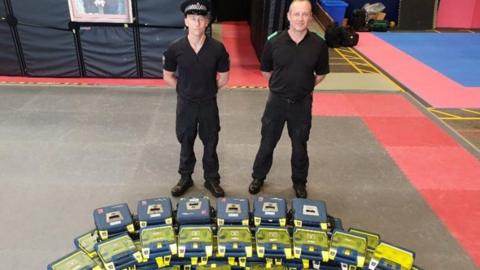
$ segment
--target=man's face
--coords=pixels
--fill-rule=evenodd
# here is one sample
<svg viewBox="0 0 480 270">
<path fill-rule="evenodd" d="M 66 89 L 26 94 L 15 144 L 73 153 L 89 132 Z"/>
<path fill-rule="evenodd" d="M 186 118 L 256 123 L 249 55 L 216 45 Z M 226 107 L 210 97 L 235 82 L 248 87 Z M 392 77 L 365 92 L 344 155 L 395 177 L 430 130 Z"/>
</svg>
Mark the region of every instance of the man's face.
<svg viewBox="0 0 480 270">
<path fill-rule="evenodd" d="M 307 1 L 303 2 L 293 2 L 290 7 L 287 17 L 290 23 L 290 28 L 294 30 L 299 32 L 304 31 L 307 29 L 308 25 L 312 18 L 311 4 Z"/>
<path fill-rule="evenodd" d="M 185 18 L 185 24 L 188 28 L 189 29 L 189 33 L 195 35 L 202 35 L 204 34 L 209 22 L 208 17 L 206 16 L 192 14 L 188 14 Z"/>
</svg>

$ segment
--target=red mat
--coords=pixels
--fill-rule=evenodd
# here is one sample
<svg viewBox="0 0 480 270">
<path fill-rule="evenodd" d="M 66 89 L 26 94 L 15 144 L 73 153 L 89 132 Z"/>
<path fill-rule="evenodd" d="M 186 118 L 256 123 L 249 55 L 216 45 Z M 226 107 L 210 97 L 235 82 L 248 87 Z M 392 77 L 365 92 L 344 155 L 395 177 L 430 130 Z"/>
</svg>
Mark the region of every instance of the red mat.
<svg viewBox="0 0 480 270">
<path fill-rule="evenodd" d="M 226 22 L 221 24 L 223 38 L 223 42 L 230 55 L 231 64 L 230 79 L 228 85 L 229 86 L 267 87 L 267 82 L 260 73 L 260 66 L 254 50 L 251 43 L 250 34 L 250 30 L 247 22 Z"/>
<path fill-rule="evenodd" d="M 457 145 L 457 142 L 437 126 L 429 119 L 425 117 L 362 117 L 364 122 L 382 143 L 385 146 L 429 146 L 433 147 L 446 146 L 452 146 Z"/>
<path fill-rule="evenodd" d="M 432 106 L 438 108 L 480 108 L 480 87 L 465 87 L 461 85 L 421 62 L 372 34 L 370 33 L 361 33 L 360 41 L 356 49 L 366 56 L 376 64 Z"/>
<path fill-rule="evenodd" d="M 331 116 L 360 117 L 376 138 L 383 146 L 401 170 L 449 230 L 478 266 L 480 265 L 480 161 L 470 153 L 421 112 L 400 94 L 353 94 L 331 93 L 314 93 L 313 114 L 319 116 Z"/>
</svg>

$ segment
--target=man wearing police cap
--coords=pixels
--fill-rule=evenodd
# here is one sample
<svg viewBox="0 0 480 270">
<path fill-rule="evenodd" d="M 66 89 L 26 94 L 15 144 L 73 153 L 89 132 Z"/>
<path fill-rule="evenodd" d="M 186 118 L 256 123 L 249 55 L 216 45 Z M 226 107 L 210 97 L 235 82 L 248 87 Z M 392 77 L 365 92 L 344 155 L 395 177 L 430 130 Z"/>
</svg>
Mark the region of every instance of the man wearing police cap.
<svg viewBox="0 0 480 270">
<path fill-rule="evenodd" d="M 210 2 L 203 0 L 187 0 L 181 4 L 181 10 L 185 16 L 185 24 L 188 30 L 186 36 L 174 42 L 164 53 L 164 80 L 177 90 L 176 128 L 177 138 L 181 146 L 179 168 L 180 180 L 171 190 L 172 196 L 182 196 L 193 184 L 192 175 L 196 161 L 194 150 L 194 144 L 197 134 L 205 147 L 202 160 L 205 180 L 204 186 L 216 197 L 224 197 L 224 192 L 220 185 L 219 164 L 216 149 L 218 142 L 218 134 L 220 130 L 219 116 L 216 96 L 218 89 L 226 85 L 229 77 L 229 56 L 223 44 L 206 35 L 205 32 L 209 24 Z"/>
</svg>

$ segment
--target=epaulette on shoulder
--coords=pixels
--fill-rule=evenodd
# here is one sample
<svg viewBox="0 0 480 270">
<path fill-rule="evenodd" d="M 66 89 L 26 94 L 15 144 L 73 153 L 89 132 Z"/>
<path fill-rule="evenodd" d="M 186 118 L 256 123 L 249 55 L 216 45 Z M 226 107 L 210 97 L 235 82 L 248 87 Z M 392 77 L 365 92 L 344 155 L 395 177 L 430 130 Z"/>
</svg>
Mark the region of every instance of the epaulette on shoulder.
<svg viewBox="0 0 480 270">
<path fill-rule="evenodd" d="M 310 32 L 313 33 L 322 40 L 325 40 L 324 36 L 323 36 L 318 32 L 312 32 L 314 31 Z"/>
<path fill-rule="evenodd" d="M 270 40 L 274 37 L 278 35 L 279 31 L 277 31 L 271 34 L 267 37 L 267 40 Z"/>
</svg>

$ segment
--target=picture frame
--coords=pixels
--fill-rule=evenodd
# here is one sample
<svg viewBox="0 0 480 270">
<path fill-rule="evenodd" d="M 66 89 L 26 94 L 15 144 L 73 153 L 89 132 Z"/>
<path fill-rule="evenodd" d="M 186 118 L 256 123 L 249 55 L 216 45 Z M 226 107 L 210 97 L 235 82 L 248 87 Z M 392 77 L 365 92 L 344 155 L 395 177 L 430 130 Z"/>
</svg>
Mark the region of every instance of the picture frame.
<svg viewBox="0 0 480 270">
<path fill-rule="evenodd" d="M 76 22 L 105 23 L 133 23 L 132 5 L 131 0 L 68 0 L 71 21 Z"/>
</svg>

